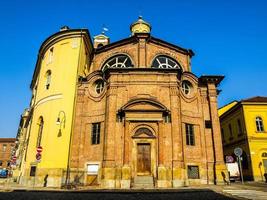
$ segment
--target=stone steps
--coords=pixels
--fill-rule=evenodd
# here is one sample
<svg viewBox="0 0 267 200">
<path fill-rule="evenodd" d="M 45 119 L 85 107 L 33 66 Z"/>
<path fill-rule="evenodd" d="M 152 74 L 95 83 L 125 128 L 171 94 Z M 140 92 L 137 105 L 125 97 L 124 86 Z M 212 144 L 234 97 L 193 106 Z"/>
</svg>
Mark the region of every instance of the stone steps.
<svg viewBox="0 0 267 200">
<path fill-rule="evenodd" d="M 134 179 L 133 188 L 141 189 L 146 188 L 154 188 L 154 181 L 152 176 L 136 176 Z"/>
</svg>

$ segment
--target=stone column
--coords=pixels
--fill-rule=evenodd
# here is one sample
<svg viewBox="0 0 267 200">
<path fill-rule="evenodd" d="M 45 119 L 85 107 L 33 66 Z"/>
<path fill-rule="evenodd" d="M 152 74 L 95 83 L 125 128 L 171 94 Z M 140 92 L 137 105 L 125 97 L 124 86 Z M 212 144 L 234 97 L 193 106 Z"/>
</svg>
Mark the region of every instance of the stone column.
<svg viewBox="0 0 267 200">
<path fill-rule="evenodd" d="M 181 115 L 181 106 L 179 92 L 177 87 L 171 87 L 170 90 L 171 111 L 172 123 L 171 122 L 172 127 L 171 129 L 172 135 L 172 149 L 173 153 L 172 160 L 172 183 L 173 187 L 177 187 L 184 186 L 184 177 L 185 169 L 184 165 L 183 138 L 182 128 Z"/>
<path fill-rule="evenodd" d="M 115 154 L 116 153 L 115 146 L 115 130 L 114 125 L 116 125 L 117 101 L 117 97 L 116 93 L 117 87 L 111 86 L 110 86 L 108 91 L 106 103 L 106 111 L 105 126 L 104 139 L 105 137 L 104 144 L 104 155 L 102 172 L 103 176 L 102 185 L 103 188 L 114 188 L 115 186 L 116 171 Z"/>
<path fill-rule="evenodd" d="M 122 176 L 121 184 L 121 188 L 126 188 L 124 189 L 130 188 L 131 178 L 131 169 L 129 163 L 129 154 L 130 152 L 129 147 L 130 139 L 129 126 L 130 122 L 124 119 L 124 146 L 123 159 Z"/>
<path fill-rule="evenodd" d="M 223 150 L 222 143 L 220 126 L 217 107 L 217 91 L 216 87 L 214 83 L 207 83 L 208 91 L 210 114 L 212 126 L 213 145 L 214 155 L 214 160 L 215 164 L 214 168 L 215 182 L 217 184 L 224 183 L 223 172 L 226 178 L 227 176 L 228 178 L 228 173 L 224 162 L 223 155 Z"/>
</svg>

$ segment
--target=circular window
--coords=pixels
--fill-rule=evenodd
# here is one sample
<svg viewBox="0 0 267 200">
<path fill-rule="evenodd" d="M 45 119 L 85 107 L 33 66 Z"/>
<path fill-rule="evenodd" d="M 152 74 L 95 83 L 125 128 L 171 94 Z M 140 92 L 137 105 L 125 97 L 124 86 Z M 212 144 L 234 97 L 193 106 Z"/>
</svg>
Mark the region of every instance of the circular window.
<svg viewBox="0 0 267 200">
<path fill-rule="evenodd" d="M 192 84 L 188 81 L 183 81 L 182 84 L 182 90 L 184 94 L 189 95 L 192 89 Z"/>
<path fill-rule="evenodd" d="M 102 92 L 104 89 L 104 81 L 102 80 L 99 80 L 95 81 L 95 90 L 97 94 L 103 93 Z"/>
</svg>

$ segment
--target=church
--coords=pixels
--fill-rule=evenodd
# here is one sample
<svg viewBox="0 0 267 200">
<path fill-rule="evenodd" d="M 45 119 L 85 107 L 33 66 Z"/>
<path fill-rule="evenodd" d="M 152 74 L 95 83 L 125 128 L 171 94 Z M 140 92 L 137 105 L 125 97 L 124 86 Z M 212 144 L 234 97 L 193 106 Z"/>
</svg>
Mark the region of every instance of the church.
<svg viewBox="0 0 267 200">
<path fill-rule="evenodd" d="M 223 157 L 221 134 L 217 108 L 218 87 L 224 76 L 214 75 L 205 75 L 198 77 L 192 72 L 191 60 L 194 55 L 193 51 L 151 36 L 151 25 L 140 18 L 130 26 L 131 36 L 122 40 L 111 43 L 109 38 L 104 32 L 91 39 L 88 29 L 72 29 L 65 27 L 45 40 L 40 48 L 31 84 L 32 98 L 27 118 L 24 127 L 28 143 L 20 159 L 20 171 L 18 179 L 20 184 L 50 187 L 62 187 L 67 185 L 88 186 L 103 188 L 166 188 L 205 184 L 219 184 L 224 182 L 228 176 Z"/>
</svg>

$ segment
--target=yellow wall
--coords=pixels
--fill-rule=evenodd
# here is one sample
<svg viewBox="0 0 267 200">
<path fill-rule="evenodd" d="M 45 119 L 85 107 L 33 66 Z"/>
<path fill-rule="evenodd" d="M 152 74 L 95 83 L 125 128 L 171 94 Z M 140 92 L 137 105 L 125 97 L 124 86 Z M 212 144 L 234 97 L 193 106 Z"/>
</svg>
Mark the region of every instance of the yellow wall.
<svg viewBox="0 0 267 200">
<path fill-rule="evenodd" d="M 263 164 L 262 157 L 262 153 L 267 151 L 267 104 L 241 102 L 240 106 L 236 105 L 228 114 L 220 117 L 221 127 L 224 131 L 224 136 L 225 140 L 224 144 L 224 155 L 229 155 L 233 154 L 234 148 L 240 147 L 246 152 L 248 159 L 250 169 L 243 169 L 244 176 L 249 176 L 253 177 L 255 181 L 263 180 L 264 168 L 260 163 L 261 161 Z M 262 117 L 265 130 L 260 133 L 256 131 L 256 127 L 255 118 L 258 116 Z M 243 134 L 239 134 L 238 127 L 237 119 L 240 119 L 242 126 Z M 229 124 L 232 126 L 233 138 L 230 137 Z"/>
<path fill-rule="evenodd" d="M 82 39 L 81 35 L 77 35 L 73 37 L 68 36 L 58 39 L 58 41 L 48 44 L 44 52 L 42 60 L 40 62 L 40 70 L 34 88 L 36 87 L 36 95 L 35 93 L 35 89 L 33 89 L 33 95 L 35 94 L 32 106 L 34 109 L 31 122 L 32 123 L 29 129 L 29 141 L 27 153 L 27 157 L 25 165 L 24 176 L 29 176 L 30 166 L 36 162 L 36 146 L 39 126 L 38 125 L 39 116 L 43 116 L 44 124 L 41 143 L 43 149 L 41 162 L 37 166 L 37 174 L 43 170 L 41 169 L 66 169 L 68 161 L 69 143 L 72 130 L 72 125 L 78 76 L 85 76 L 89 66 L 89 54 L 91 53 L 92 49 L 88 40 Z M 65 121 L 65 128 L 61 127 L 61 137 L 59 131 L 60 125 L 56 125 L 57 118 L 60 111 L 64 111 L 66 116 Z M 46 72 L 51 69 L 51 83 L 49 89 L 46 89 Z M 51 47 L 53 47 L 53 54 L 52 61 L 49 63 L 49 52 Z M 59 117 L 63 122 L 64 115 L 62 112 Z"/>
<path fill-rule="evenodd" d="M 252 164 L 254 179 L 257 180 L 262 180 L 262 176 L 264 172 L 264 168 L 263 165 L 260 165 L 260 162 L 263 162 L 262 153 L 267 151 L 267 104 L 265 105 L 261 104 L 247 105 L 245 103 L 244 108 L 245 118 L 247 129 L 248 138 L 249 142 L 250 154 L 252 160 Z M 264 128 L 264 132 L 257 132 L 256 126 L 255 119 L 258 116 L 262 117 L 263 121 Z"/>
</svg>

